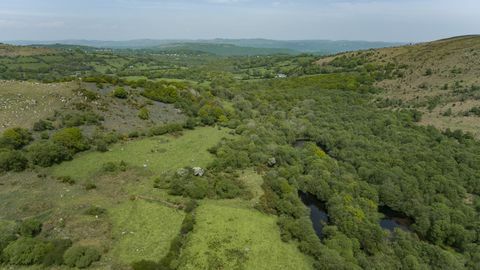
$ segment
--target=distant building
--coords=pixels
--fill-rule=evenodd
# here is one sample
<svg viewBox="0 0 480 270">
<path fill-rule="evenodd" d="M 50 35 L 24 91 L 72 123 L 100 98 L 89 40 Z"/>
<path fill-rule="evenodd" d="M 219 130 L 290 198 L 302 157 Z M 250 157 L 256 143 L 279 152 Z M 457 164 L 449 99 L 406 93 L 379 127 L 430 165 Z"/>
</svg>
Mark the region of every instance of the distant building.
<svg viewBox="0 0 480 270">
<path fill-rule="evenodd" d="M 276 75 L 276 78 L 287 78 L 287 75 L 282 73 L 280 73 Z"/>
</svg>

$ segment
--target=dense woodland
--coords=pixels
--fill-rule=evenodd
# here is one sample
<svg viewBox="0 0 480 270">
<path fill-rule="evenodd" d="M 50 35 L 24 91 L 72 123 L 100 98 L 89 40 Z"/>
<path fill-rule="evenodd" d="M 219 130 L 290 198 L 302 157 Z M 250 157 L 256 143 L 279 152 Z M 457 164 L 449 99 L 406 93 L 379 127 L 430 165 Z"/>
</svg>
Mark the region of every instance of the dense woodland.
<svg viewBox="0 0 480 270">
<path fill-rule="evenodd" d="M 282 241 L 296 243 L 300 251 L 312 258 L 315 269 L 480 269 L 480 143 L 468 133 L 457 130 L 442 130 L 416 125 L 422 115 L 415 109 L 388 110 L 374 99 L 383 92 L 374 83 L 389 78 L 401 76 L 403 67 L 390 63 L 365 65 L 365 59 L 340 57 L 328 65 L 319 66 L 314 61 L 319 57 L 308 55 L 292 56 L 224 57 L 189 54 L 151 54 L 147 52 L 102 52 L 75 50 L 46 56 L 0 58 L 0 78 L 9 80 L 78 81 L 113 87 L 112 98 L 128 100 L 133 96 L 141 96 L 152 101 L 172 104 L 188 117 L 182 122 L 150 126 L 125 134 L 99 129 L 94 133 L 86 134 L 84 126 L 102 126 L 103 118 L 82 105 L 73 113 L 41 120 L 32 127 L 6 129 L 0 139 L 0 172 L 31 170 L 37 167 L 48 167 L 76 157 L 77 153 L 87 151 L 107 151 L 116 141 L 180 132 L 202 126 L 214 126 L 231 129 L 235 136 L 225 140 L 209 150 L 215 157 L 203 178 L 192 177 L 192 168 L 155 176 L 151 189 L 167 189 L 170 195 L 186 197 L 188 203 L 184 209 L 189 213 L 183 222 L 181 232 L 171 245 L 169 253 L 156 261 L 146 260 L 132 264 L 133 269 L 176 269 L 186 237 L 194 227 L 196 200 L 244 198 L 249 196 L 248 191 L 238 177 L 238 171 L 253 168 L 263 176 L 263 194 L 255 209 L 269 215 L 277 215 Z M 46 265 L 65 264 L 69 266 L 86 267 L 100 258 L 100 251 L 86 247 L 71 246 L 71 241 L 37 238 L 42 226 L 35 220 L 26 220 L 13 227 L 1 228 L 0 249 L 2 263 L 14 265 L 42 264 Z M 330 221 L 324 226 L 321 240 L 314 232 L 308 211 L 298 196 L 298 191 L 309 192 L 325 203 Z M 383 205 L 402 213 L 413 221 L 409 231 L 397 229 L 389 233 L 378 224 L 383 215 L 378 210 Z M 97 94 L 85 89 L 78 89 L 88 102 L 95 102 Z M 139 109 L 139 119 L 149 119 L 149 111 Z M 121 169 L 126 164 L 112 164 L 111 170 Z M 307 141 L 301 148 L 294 145 L 297 140 Z M 86 189 L 95 189 L 94 182 L 85 184 Z"/>
</svg>

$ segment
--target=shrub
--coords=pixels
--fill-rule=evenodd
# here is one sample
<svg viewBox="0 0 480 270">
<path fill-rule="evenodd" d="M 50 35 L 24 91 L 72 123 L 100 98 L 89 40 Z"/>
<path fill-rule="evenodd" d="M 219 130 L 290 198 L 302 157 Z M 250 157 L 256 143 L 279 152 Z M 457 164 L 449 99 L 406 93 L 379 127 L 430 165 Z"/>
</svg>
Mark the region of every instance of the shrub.
<svg viewBox="0 0 480 270">
<path fill-rule="evenodd" d="M 117 98 L 124 99 L 126 99 L 128 96 L 128 92 L 122 87 L 118 87 L 113 90 L 113 96 Z"/>
<path fill-rule="evenodd" d="M 138 117 L 143 120 L 148 120 L 150 118 L 148 109 L 144 107 L 139 110 Z"/>
<path fill-rule="evenodd" d="M 2 136 L 0 139 L 0 147 L 18 149 L 20 149 L 29 144 L 33 139 L 32 135 L 31 134 L 27 129 L 19 128 L 12 128 L 4 131 Z"/>
<path fill-rule="evenodd" d="M 94 262 L 99 260 L 101 256 L 97 249 L 91 247 L 85 246 L 75 246 L 69 248 L 65 253 L 63 257 L 65 264 L 71 267 L 84 268 L 88 267 Z"/>
<path fill-rule="evenodd" d="M 0 172 L 13 171 L 22 171 L 27 167 L 28 163 L 28 161 L 22 153 L 18 151 L 5 149 L 6 150 L 0 150 Z"/>
<path fill-rule="evenodd" d="M 96 189 L 97 187 L 95 183 L 94 184 L 91 180 L 87 180 L 89 181 L 86 181 L 84 185 L 85 189 L 85 190 L 89 191 L 88 190 Z"/>
<path fill-rule="evenodd" d="M 33 130 L 35 131 L 39 131 L 52 130 L 54 129 L 52 122 L 43 120 L 38 120 L 40 121 L 35 122 L 33 126 Z"/>
<path fill-rule="evenodd" d="M 56 178 L 60 181 L 60 182 L 65 183 L 72 185 L 75 184 L 76 181 L 71 177 L 69 176 L 60 176 Z"/>
<path fill-rule="evenodd" d="M 31 145 L 28 149 L 28 155 L 31 160 L 33 164 L 38 165 L 44 167 L 48 167 L 54 164 L 60 163 L 65 160 L 70 160 L 72 157 L 72 152 L 67 150 L 64 146 L 48 141 L 44 141 L 42 142 L 38 142 Z"/>
<path fill-rule="evenodd" d="M 66 128 L 59 131 L 53 135 L 53 141 L 58 144 L 63 146 L 70 150 L 74 153 L 86 150 L 90 147 L 89 146 L 86 140 L 83 136 L 80 129 L 78 128 Z"/>
<path fill-rule="evenodd" d="M 108 211 L 104 208 L 103 208 L 95 206 L 91 206 L 83 212 L 85 213 L 83 214 L 94 216 L 98 216 L 106 213 Z"/>
<path fill-rule="evenodd" d="M 138 138 L 140 135 L 138 131 L 133 131 L 129 133 L 128 136 L 130 138 Z"/>
<path fill-rule="evenodd" d="M 109 172 L 113 172 L 117 171 L 118 167 L 116 163 L 114 162 L 107 162 L 102 165 L 102 171 Z"/>
<path fill-rule="evenodd" d="M 195 200 L 190 200 L 186 203 L 184 211 L 188 213 L 190 213 L 198 206 L 198 202 Z"/>
<path fill-rule="evenodd" d="M 189 129 L 194 129 L 196 127 L 197 123 L 195 119 L 190 117 L 190 118 L 187 119 L 183 126 L 184 128 Z"/>
<path fill-rule="evenodd" d="M 177 87 L 173 85 L 170 85 L 160 82 L 156 83 L 151 83 L 146 86 L 144 92 L 143 90 L 142 95 L 150 99 L 161 102 L 170 103 L 174 103 L 178 101 L 179 99 L 179 95 L 177 89 Z"/>
<path fill-rule="evenodd" d="M 37 235 L 41 232 L 42 228 L 42 223 L 39 221 L 35 219 L 29 219 L 24 221 L 20 224 L 18 228 L 18 232 L 21 236 L 28 237 L 33 237 Z"/>
<path fill-rule="evenodd" d="M 62 265 L 64 262 L 63 256 L 66 250 L 72 246 L 72 241 L 69 239 L 56 239 L 49 242 L 53 245 L 53 248 L 47 253 L 46 253 L 42 263 L 47 266 L 58 265 Z"/>
<path fill-rule="evenodd" d="M 77 92 L 81 95 L 87 98 L 88 101 L 93 101 L 98 99 L 100 97 L 95 92 L 85 89 L 78 89 Z"/>
<path fill-rule="evenodd" d="M 15 227 L 7 223 L 1 223 L 0 221 L 0 264 L 2 261 L 2 250 L 12 242 L 16 240 L 17 239 Z"/>
<path fill-rule="evenodd" d="M 169 133 L 171 133 L 181 131 L 183 130 L 183 126 L 180 124 L 167 124 L 165 125 L 157 126 L 150 129 L 151 136 L 152 135 L 156 135 L 154 136 L 163 135 Z"/>
<path fill-rule="evenodd" d="M 95 141 L 95 149 L 100 152 L 107 152 L 108 150 L 108 144 L 105 140 L 101 139 Z"/>
<path fill-rule="evenodd" d="M 140 260 L 142 261 L 133 262 L 131 265 L 132 269 L 135 270 L 160 270 L 165 269 L 162 265 L 156 262 L 147 260 Z"/>
<path fill-rule="evenodd" d="M 34 238 L 22 237 L 11 243 L 3 250 L 7 263 L 8 261 L 10 264 L 21 265 L 27 265 L 38 264 L 42 262 L 47 253 L 53 249 L 53 244 L 48 243 Z"/>
<path fill-rule="evenodd" d="M 70 113 L 63 116 L 62 120 L 62 124 L 67 127 L 72 127 L 84 125 L 95 125 L 99 123 L 104 120 L 103 116 L 97 115 L 96 113 L 90 112 L 86 112 L 84 113 Z"/>
</svg>

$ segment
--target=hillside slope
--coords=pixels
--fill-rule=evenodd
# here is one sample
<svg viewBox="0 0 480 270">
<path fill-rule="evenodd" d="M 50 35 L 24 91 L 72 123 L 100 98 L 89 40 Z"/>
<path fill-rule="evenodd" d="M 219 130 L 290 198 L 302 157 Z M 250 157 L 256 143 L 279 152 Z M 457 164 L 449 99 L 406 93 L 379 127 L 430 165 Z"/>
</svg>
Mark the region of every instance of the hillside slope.
<svg viewBox="0 0 480 270">
<path fill-rule="evenodd" d="M 453 130 L 458 129 L 472 132 L 476 137 L 480 137 L 480 36 L 471 36 L 456 37 L 427 43 L 349 53 L 321 59 L 318 63 L 324 66 L 333 66 L 343 68 L 353 68 L 358 70 L 376 68 L 380 68 L 390 75 L 375 84 L 385 90 L 380 94 L 379 99 L 383 106 L 394 108 L 415 108 L 423 113 L 420 123 L 426 125 L 432 125 L 443 130 L 449 128 Z"/>
<path fill-rule="evenodd" d="M 32 46 L 14 46 L 0 43 L 0 57 L 5 57 L 26 56 L 31 56 L 38 55 L 51 54 L 55 52 L 55 50 L 47 48 L 39 48 Z"/>
</svg>

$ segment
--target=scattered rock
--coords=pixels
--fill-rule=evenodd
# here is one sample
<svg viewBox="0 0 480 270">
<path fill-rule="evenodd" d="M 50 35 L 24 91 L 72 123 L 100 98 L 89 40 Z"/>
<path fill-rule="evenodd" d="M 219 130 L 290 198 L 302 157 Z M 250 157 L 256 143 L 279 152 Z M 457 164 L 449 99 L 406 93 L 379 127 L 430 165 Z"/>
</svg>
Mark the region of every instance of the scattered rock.
<svg viewBox="0 0 480 270">
<path fill-rule="evenodd" d="M 277 162 L 275 158 L 274 157 L 270 157 L 272 158 L 269 158 L 267 162 L 268 166 L 272 167 L 276 165 Z"/>
<path fill-rule="evenodd" d="M 199 167 L 194 167 L 193 170 L 193 174 L 196 176 L 200 176 L 200 177 L 204 175 L 205 171 L 205 170 Z"/>
</svg>

